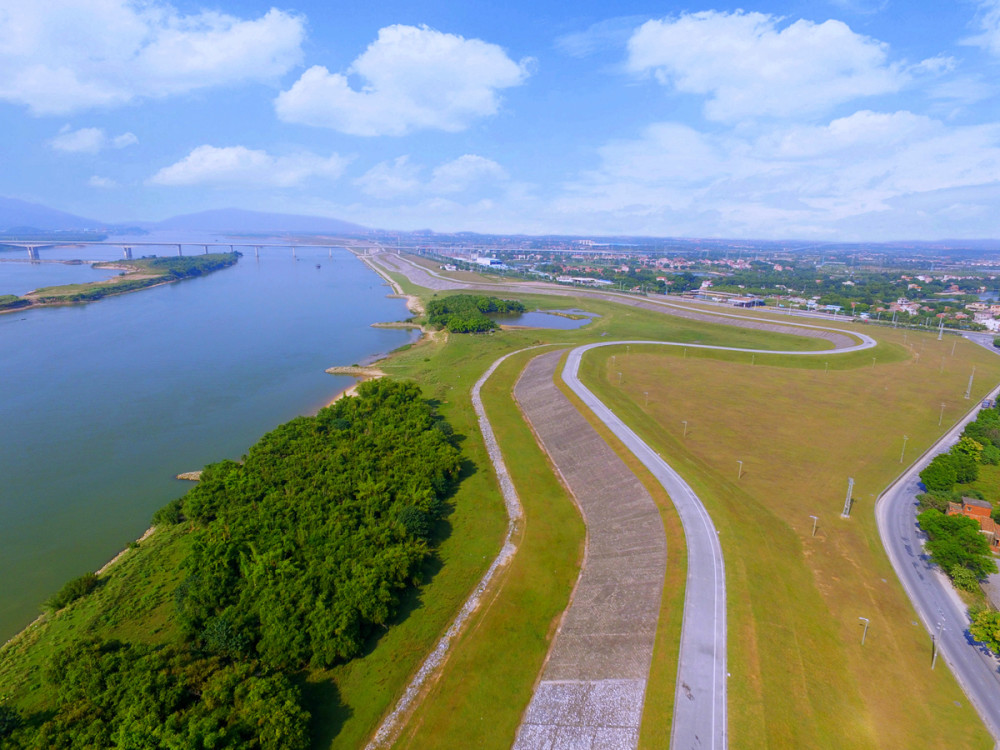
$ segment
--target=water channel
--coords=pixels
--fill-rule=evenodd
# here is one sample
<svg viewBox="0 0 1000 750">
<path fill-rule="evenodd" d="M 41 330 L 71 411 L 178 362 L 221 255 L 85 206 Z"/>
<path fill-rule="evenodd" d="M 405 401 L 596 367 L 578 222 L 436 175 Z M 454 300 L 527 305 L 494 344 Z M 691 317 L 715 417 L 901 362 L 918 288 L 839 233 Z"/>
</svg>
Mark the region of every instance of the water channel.
<svg viewBox="0 0 1000 750">
<path fill-rule="evenodd" d="M 173 476 L 224 458 L 238 458 L 264 432 L 297 415 L 316 411 L 353 380 L 324 373 L 328 366 L 355 363 L 413 340 L 413 331 L 370 328 L 372 322 L 404 319 L 408 315 L 403 300 L 385 298 L 390 288 L 348 251 L 298 247 L 295 259 L 288 249 L 264 248 L 256 260 L 251 248 L 236 266 L 211 275 L 78 306 L 17 311 L 0 317 L 0 642 L 12 635 L 38 615 L 40 603 L 68 579 L 97 568 L 145 530 L 153 511 L 190 488 Z M 20 263 L 0 263 L 0 293 L 21 293 L 40 286 L 78 281 L 86 266 L 32 265 L 30 282 Z M 52 258 L 117 259 L 121 250 L 71 248 L 40 253 Z"/>
</svg>

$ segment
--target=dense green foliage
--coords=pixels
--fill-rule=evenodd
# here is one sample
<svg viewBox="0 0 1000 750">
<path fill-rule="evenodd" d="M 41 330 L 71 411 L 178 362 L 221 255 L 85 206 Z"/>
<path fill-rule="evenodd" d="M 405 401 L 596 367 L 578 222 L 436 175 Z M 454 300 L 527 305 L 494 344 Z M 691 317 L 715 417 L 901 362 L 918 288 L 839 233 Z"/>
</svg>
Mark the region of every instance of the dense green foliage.
<svg viewBox="0 0 1000 750">
<path fill-rule="evenodd" d="M 459 453 L 414 384 L 377 380 L 361 385 L 358 398 L 343 398 L 314 417 L 295 419 L 265 436 L 250 451 L 242 465 L 227 461 L 207 468 L 197 486 L 183 499 L 182 514 L 202 527 L 186 565 L 189 574 L 177 593 L 178 614 L 183 630 L 192 641 L 211 652 L 236 656 L 253 655 L 274 666 L 327 666 L 358 654 L 373 627 L 385 625 L 396 611 L 400 592 L 415 580 L 430 551 L 428 536 L 445 508 L 441 500 L 459 471 Z"/>
<path fill-rule="evenodd" d="M 972 613 L 970 632 L 976 641 L 983 643 L 995 653 L 1000 654 L 1000 612 L 985 609 Z"/>
<path fill-rule="evenodd" d="M 30 301 L 16 295 L 6 294 L 8 295 L 0 295 L 0 310 L 8 310 L 26 306 L 30 304 Z"/>
<path fill-rule="evenodd" d="M 525 312 L 525 307 L 521 302 L 514 300 L 507 300 L 481 295 L 460 294 L 444 298 L 431 300 L 426 307 L 430 324 L 457 333 L 490 331 L 498 327 L 497 323 L 488 317 L 487 313 L 502 314 L 512 314 Z"/>
<path fill-rule="evenodd" d="M 963 568 L 971 572 L 978 581 L 997 571 L 997 566 L 992 557 L 987 539 L 980 531 L 979 522 L 961 515 L 949 516 L 932 509 L 918 514 L 918 522 L 929 538 L 926 547 L 932 561 L 953 576 L 957 567 Z"/>
<path fill-rule="evenodd" d="M 116 641 L 81 641 L 61 652 L 53 661 L 44 679 L 58 689 L 58 705 L 52 714 L 22 717 L 15 713 L 4 748 L 170 748 L 259 748 L 263 750 L 297 750 L 308 747 L 308 714 L 300 705 L 299 690 L 281 672 L 269 672 L 252 663 L 233 663 L 214 657 L 200 657 L 184 649 L 120 643 Z"/>
<path fill-rule="evenodd" d="M 309 717 L 292 677 L 304 665 L 326 666 L 358 656 L 374 631 L 388 628 L 404 589 L 418 581 L 461 463 L 448 425 L 438 419 L 416 384 L 379 380 L 362 384 L 356 397 L 344 398 L 312 417 L 297 418 L 264 436 L 239 463 L 225 461 L 205 468 L 200 482 L 180 500 L 168 504 L 155 515 L 157 524 L 186 524 L 194 542 L 182 564 L 185 575 L 173 598 L 183 640 L 158 645 L 126 643 L 115 640 L 73 640 L 53 657 L 43 679 L 51 697 L 44 709 L 28 714 L 0 703 L 0 744 L 5 748 L 266 748 L 295 750 L 309 746 Z M 91 589 L 98 578 L 88 575 L 67 584 L 51 602 L 53 608 L 64 606 Z"/>
<path fill-rule="evenodd" d="M 100 579 L 93 573 L 87 573 L 68 582 L 52 597 L 45 604 L 46 609 L 53 611 L 59 610 L 72 602 L 89 593 L 98 585 Z"/>
<path fill-rule="evenodd" d="M 973 482 L 978 478 L 980 464 L 1000 465 L 1000 411 L 996 408 L 985 408 L 980 410 L 975 420 L 967 424 L 960 439 L 949 452 L 936 456 L 920 474 L 921 480 L 929 492 L 942 498 L 950 495 L 955 485 Z"/>
<path fill-rule="evenodd" d="M 162 258 L 142 259 L 128 262 L 128 264 L 153 275 L 142 278 L 123 278 L 108 282 L 98 282 L 68 294 L 59 293 L 60 287 L 52 287 L 39 290 L 35 299 L 40 303 L 93 301 L 108 296 L 141 289 L 168 281 L 195 277 L 233 265 L 239 260 L 240 252 Z"/>
</svg>

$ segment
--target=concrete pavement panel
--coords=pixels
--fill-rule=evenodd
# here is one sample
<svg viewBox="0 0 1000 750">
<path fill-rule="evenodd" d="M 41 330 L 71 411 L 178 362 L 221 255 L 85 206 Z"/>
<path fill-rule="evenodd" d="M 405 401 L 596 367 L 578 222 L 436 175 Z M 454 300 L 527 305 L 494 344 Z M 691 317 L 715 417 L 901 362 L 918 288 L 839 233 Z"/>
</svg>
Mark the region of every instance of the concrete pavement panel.
<svg viewBox="0 0 1000 750">
<path fill-rule="evenodd" d="M 515 396 L 535 433 L 579 505 L 588 529 L 585 559 L 573 597 L 557 631 L 538 684 L 524 716 L 514 747 L 526 750 L 540 748 L 636 748 L 666 566 L 666 537 L 654 500 L 630 470 L 555 385 L 553 377 L 561 352 L 555 352 L 532 359 L 515 388 Z"/>
</svg>

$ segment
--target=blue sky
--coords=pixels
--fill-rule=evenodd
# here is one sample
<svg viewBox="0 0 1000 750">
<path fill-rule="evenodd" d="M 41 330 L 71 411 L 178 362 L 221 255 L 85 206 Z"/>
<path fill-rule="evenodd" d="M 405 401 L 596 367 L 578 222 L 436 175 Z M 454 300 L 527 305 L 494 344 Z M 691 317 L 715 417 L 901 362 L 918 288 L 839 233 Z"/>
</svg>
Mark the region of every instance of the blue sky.
<svg viewBox="0 0 1000 750">
<path fill-rule="evenodd" d="M 324 215 L 382 228 L 457 231 L 868 240 L 1000 237 L 1000 0 L 775 2 L 760 5 L 631 3 L 582 2 L 432 3 L 216 3 L 104 0 L 0 0 L 0 193 L 108 221 L 155 219 L 211 208 L 231 207 Z"/>
</svg>

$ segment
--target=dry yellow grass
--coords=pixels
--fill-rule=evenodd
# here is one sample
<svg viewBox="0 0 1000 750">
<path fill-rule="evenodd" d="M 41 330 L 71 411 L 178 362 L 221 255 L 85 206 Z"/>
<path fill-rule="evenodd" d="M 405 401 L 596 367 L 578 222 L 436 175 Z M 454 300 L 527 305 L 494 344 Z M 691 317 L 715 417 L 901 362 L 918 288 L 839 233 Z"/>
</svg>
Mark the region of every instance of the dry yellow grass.
<svg viewBox="0 0 1000 750">
<path fill-rule="evenodd" d="M 976 365 L 975 400 L 1000 380 L 1000 357 L 965 340 L 959 341 L 952 356 L 953 338 L 938 343 L 934 335 L 890 330 L 866 331 L 884 343 L 876 352 L 832 357 L 826 373 L 821 355 L 800 370 L 805 358 L 758 355 L 754 366 L 742 355 L 683 357 L 667 348 L 632 348 L 630 356 L 606 348 L 585 364 L 585 376 L 616 410 L 665 455 L 701 495 L 719 530 L 726 559 L 729 604 L 730 732 L 732 748 L 785 747 L 960 748 L 993 746 L 980 722 L 947 669 L 930 670 L 930 642 L 901 589 L 880 544 L 873 514 L 873 500 L 899 471 L 903 434 L 908 436 L 905 460 L 909 464 L 953 421 L 976 402 L 963 399 L 971 368 Z M 840 519 L 848 476 L 856 478 L 852 519 Z M 871 619 L 866 646 L 860 645 L 859 615 Z M 811 514 L 821 518 L 816 537 L 811 537 Z M 608 359 L 617 353 L 613 378 Z M 687 438 L 682 438 L 682 420 L 688 420 Z M 946 421 L 937 425 L 942 402 Z"/>
</svg>

